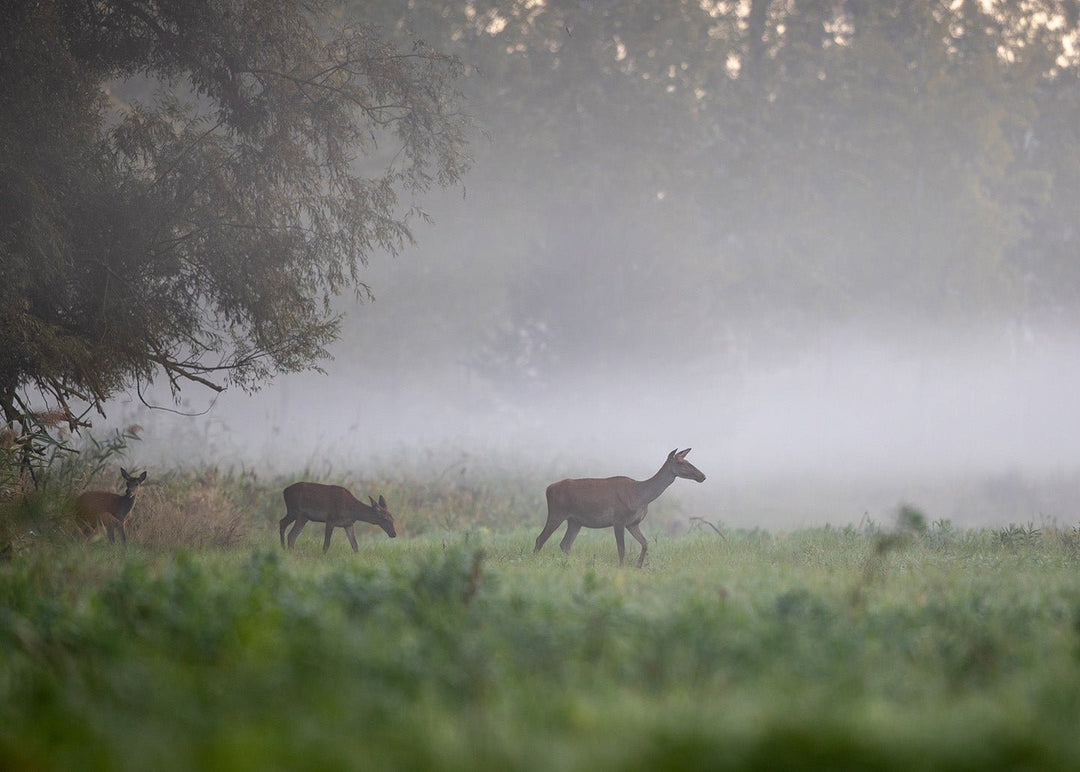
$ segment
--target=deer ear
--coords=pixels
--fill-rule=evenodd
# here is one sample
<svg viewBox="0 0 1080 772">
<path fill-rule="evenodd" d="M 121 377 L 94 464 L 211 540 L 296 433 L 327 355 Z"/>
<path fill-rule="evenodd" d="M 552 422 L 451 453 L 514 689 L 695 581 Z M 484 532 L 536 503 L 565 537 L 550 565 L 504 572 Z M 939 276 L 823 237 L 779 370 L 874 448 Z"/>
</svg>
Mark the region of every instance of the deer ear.
<svg viewBox="0 0 1080 772">
<path fill-rule="evenodd" d="M 385 509 L 387 505 L 383 495 L 380 495 L 379 500 L 379 505 Z"/>
<path fill-rule="evenodd" d="M 144 469 L 144 472 L 139 476 L 138 481 L 141 482 L 145 481 L 145 480 L 147 476 L 147 473 Z"/>
<path fill-rule="evenodd" d="M 376 507 L 377 503 L 373 497 L 369 495 L 369 501 L 372 507 Z"/>
<path fill-rule="evenodd" d="M 671 459 L 675 457 L 678 449 L 676 448 L 671 451 L 668 455 L 668 459 Z"/>
<path fill-rule="evenodd" d="M 690 452 L 691 448 L 687 448 L 677 454 L 677 457 L 682 458 L 683 458 Z"/>
</svg>

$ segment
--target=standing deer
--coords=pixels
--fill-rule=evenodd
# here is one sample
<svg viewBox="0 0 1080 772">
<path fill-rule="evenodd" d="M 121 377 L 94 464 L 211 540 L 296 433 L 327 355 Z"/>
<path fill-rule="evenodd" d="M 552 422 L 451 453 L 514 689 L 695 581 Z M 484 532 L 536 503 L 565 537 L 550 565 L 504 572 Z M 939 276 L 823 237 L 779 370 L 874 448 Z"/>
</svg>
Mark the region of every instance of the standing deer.
<svg viewBox="0 0 1080 772">
<path fill-rule="evenodd" d="M 369 496 L 370 506 L 356 499 L 348 490 L 343 487 L 306 482 L 299 482 L 286 487 L 283 492 L 287 514 L 278 522 L 282 548 L 286 546 L 285 531 L 289 523 L 295 522 L 288 535 L 288 548 L 292 548 L 299 533 L 308 521 L 325 523 L 324 553 L 328 550 L 334 526 L 344 529 L 354 553 L 359 551 L 354 531 L 354 524 L 358 520 L 380 526 L 392 538 L 396 537 L 393 517 L 382 494 L 377 501 Z"/>
<path fill-rule="evenodd" d="M 75 507 L 76 521 L 84 534 L 90 536 L 101 524 L 105 527 L 108 539 L 111 543 L 115 542 L 115 533 L 119 533 L 122 543 L 126 544 L 126 535 L 124 527 L 124 520 L 129 514 L 134 506 L 136 489 L 146 480 L 147 475 L 146 471 L 137 477 L 129 474 L 125 469 L 121 468 L 121 473 L 126 484 L 126 490 L 123 495 L 104 491 L 87 491 L 77 497 Z"/>
<path fill-rule="evenodd" d="M 599 479 L 567 479 L 551 484 L 546 490 L 548 509 L 547 522 L 536 540 L 534 553 L 539 551 L 551 535 L 564 521 L 568 521 L 567 530 L 559 546 L 567 555 L 581 527 L 598 528 L 613 527 L 621 566 L 624 560 L 624 528 L 642 545 L 637 567 L 641 568 L 649 545 L 639 527 L 647 512 L 648 505 L 657 498 L 679 477 L 700 482 L 705 481 L 705 475 L 684 458 L 691 450 L 688 448 L 680 452 L 673 449 L 658 472 L 646 481 L 638 481 L 622 476 Z"/>
</svg>

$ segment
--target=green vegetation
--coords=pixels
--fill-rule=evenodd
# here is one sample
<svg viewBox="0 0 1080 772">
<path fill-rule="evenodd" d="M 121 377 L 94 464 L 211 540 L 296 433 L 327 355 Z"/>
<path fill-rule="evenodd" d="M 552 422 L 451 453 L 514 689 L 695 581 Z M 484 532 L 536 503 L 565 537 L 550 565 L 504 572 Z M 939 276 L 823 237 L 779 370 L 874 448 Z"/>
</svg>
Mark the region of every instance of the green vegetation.
<svg viewBox="0 0 1080 772">
<path fill-rule="evenodd" d="M 583 532 L 569 558 L 551 547 L 535 557 L 530 548 L 542 521 L 542 490 L 526 478 L 454 475 L 384 484 L 404 536 L 389 541 L 375 528 L 363 529 L 359 556 L 340 538 L 323 557 L 320 539 L 306 532 L 288 554 L 276 545 L 281 481 L 208 471 L 151 475 L 147 497 L 135 506 L 127 551 L 99 540 L 87 544 L 67 536 L 62 514 L 42 514 L 36 534 L 16 541 L 0 574 L 0 767 L 14 769 L 697 768 L 816 766 L 831 768 L 1077 768 L 1080 758 L 1075 722 L 1080 703 L 1080 532 L 1048 525 L 966 531 L 904 506 L 896 529 L 823 527 L 779 533 L 700 527 L 669 536 L 663 513 L 645 528 L 653 546 L 643 570 L 617 567 L 611 531 Z M 224 537 L 195 538 L 225 520 Z M 171 518 L 188 518 L 181 530 L 163 526 Z M 352 481 L 366 495 L 370 481 Z"/>
</svg>

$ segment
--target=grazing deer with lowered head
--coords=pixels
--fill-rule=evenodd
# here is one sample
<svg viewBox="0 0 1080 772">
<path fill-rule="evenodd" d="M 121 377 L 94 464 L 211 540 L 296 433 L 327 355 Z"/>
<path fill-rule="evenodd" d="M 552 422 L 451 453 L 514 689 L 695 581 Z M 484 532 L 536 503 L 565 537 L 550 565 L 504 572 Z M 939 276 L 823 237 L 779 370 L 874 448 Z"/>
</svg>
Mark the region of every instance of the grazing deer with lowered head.
<svg viewBox="0 0 1080 772">
<path fill-rule="evenodd" d="M 83 533 L 88 536 L 92 535 L 100 525 L 104 525 L 109 542 L 115 542 L 115 533 L 119 533 L 122 543 L 126 544 L 126 535 L 124 527 L 124 520 L 130 513 L 134 505 L 136 489 L 146 480 L 147 475 L 146 471 L 137 477 L 129 474 L 125 469 L 121 468 L 121 473 L 126 484 L 126 490 L 123 495 L 104 491 L 87 491 L 77 497 L 75 506 L 76 520 Z"/>
<path fill-rule="evenodd" d="M 624 560 L 624 530 L 628 530 L 642 547 L 636 567 L 641 568 L 649 545 L 639 527 L 647 512 L 647 507 L 678 477 L 703 482 L 706 476 L 684 458 L 691 450 L 687 449 L 680 452 L 673 449 L 658 472 L 646 481 L 638 481 L 622 476 L 599 479 L 567 479 L 551 484 L 546 491 L 548 510 L 547 522 L 536 540 L 534 552 L 538 552 L 556 529 L 565 521 L 569 524 L 559 547 L 568 554 L 573 542 L 582 527 L 597 528 L 613 527 L 621 566 Z"/>
<path fill-rule="evenodd" d="M 286 508 L 286 516 L 279 521 L 279 531 L 282 547 L 286 546 L 285 530 L 289 524 L 295 522 L 288 535 L 288 548 L 292 548 L 299 533 L 308 521 L 325 523 L 324 553 L 328 550 L 334 527 L 343 527 L 353 551 L 359 552 L 353 526 L 357 520 L 380 526 L 392 538 L 396 537 L 394 521 L 382 494 L 377 501 L 369 496 L 370 506 L 359 501 L 346 489 L 340 486 L 328 485 L 306 482 L 298 482 L 287 487 L 283 492 Z"/>
</svg>

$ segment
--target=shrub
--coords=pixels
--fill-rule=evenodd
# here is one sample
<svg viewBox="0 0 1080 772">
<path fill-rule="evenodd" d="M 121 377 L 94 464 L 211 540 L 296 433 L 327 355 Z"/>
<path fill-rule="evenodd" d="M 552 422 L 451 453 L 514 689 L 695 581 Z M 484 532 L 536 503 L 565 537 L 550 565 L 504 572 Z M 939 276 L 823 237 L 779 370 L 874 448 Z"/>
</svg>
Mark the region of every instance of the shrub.
<svg viewBox="0 0 1080 772">
<path fill-rule="evenodd" d="M 193 485 L 187 480 L 167 479 L 159 484 L 145 486 L 140 492 L 135 507 L 126 522 L 129 540 L 144 546 L 154 548 L 168 548 L 187 547 L 196 548 L 236 546 L 246 537 L 249 516 L 218 487 Z"/>
</svg>

